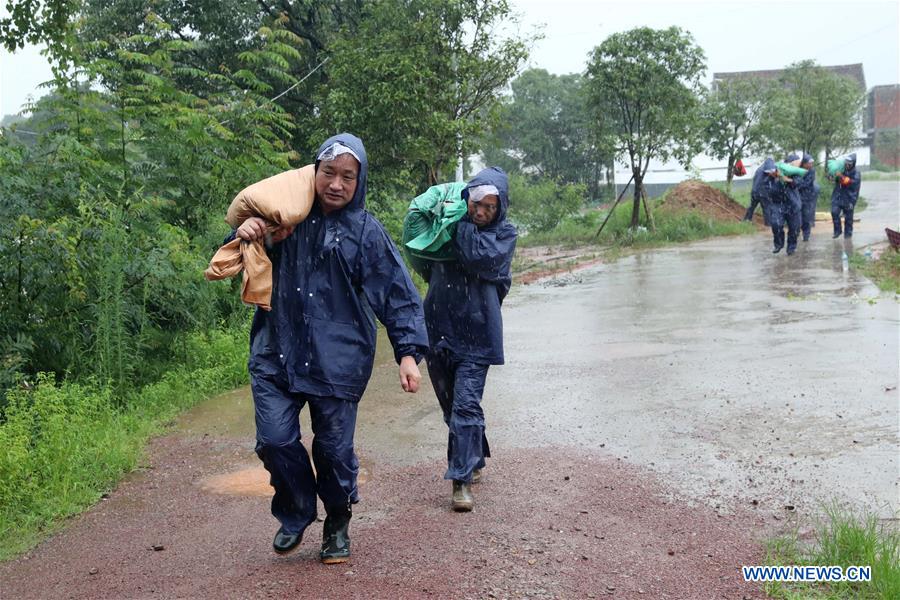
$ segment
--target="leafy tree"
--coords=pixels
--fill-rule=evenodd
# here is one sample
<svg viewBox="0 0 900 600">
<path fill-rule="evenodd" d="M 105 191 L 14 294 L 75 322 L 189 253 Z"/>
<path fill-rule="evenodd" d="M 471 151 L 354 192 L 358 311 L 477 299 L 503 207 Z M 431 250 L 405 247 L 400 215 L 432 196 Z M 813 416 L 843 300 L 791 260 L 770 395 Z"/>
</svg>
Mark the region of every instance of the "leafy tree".
<svg viewBox="0 0 900 600">
<path fill-rule="evenodd" d="M 583 204 L 585 190 L 582 184 L 562 184 L 547 178 L 532 178 L 518 174 L 510 174 L 510 197 L 515 199 L 510 208 L 510 218 L 529 232 L 545 232 L 553 229 L 565 218 L 576 214 Z"/>
<path fill-rule="evenodd" d="M 531 69 L 525 71 L 511 83 L 512 94 L 505 101 L 499 112 L 496 124 L 483 144 L 483 154 L 487 163 L 504 165 L 511 171 L 522 171 L 553 179 L 563 183 L 586 185 L 592 198 L 596 195 L 599 176 L 606 163 L 611 162 L 608 149 L 601 148 L 594 136 L 583 77 L 577 74 L 553 75 L 542 69 Z"/>
<path fill-rule="evenodd" d="M 10 16 L 0 18 L 0 43 L 7 51 L 12 52 L 24 47 L 26 43 L 35 44 L 45 43 L 53 56 L 64 58 L 68 56 L 67 48 L 71 31 L 71 20 L 80 5 L 79 0 L 19 0 L 15 2 L 10 1 L 5 4 Z"/>
<path fill-rule="evenodd" d="M 314 136 L 318 139 L 328 132 L 345 129 L 359 133 L 371 149 L 372 172 L 396 175 L 412 171 L 412 181 L 419 186 L 442 181 L 460 151 L 460 139 L 471 140 L 484 129 L 492 109 L 496 107 L 499 91 L 506 86 L 527 54 L 523 41 L 501 38 L 498 29 L 512 18 L 506 0 L 462 0 L 450 3 L 439 0 L 375 0 L 365 4 L 357 26 L 343 28 L 341 37 L 330 46 L 329 85 L 320 90 L 321 127 Z"/>
<path fill-rule="evenodd" d="M 275 68 L 265 55 L 282 51 L 288 64 L 293 54 L 279 49 L 279 31 L 262 29 L 260 49 L 244 57 L 246 64 L 231 77 L 199 70 L 181 60 L 193 50 L 193 43 L 178 39 L 169 25 L 150 12 L 144 33 L 108 42 L 100 57 L 69 71 L 52 94 L 38 101 L 34 111 L 43 117 L 28 127 L 41 133 L 34 145 L 26 146 L 7 136 L 0 137 L 0 168 L 5 173 L 0 188 L 0 339 L 15 340 L 17 352 L 0 357 L 29 374 L 42 371 L 96 375 L 121 387 L 153 378 L 167 363 L 178 336 L 193 329 L 206 329 L 240 310 L 233 288 L 205 283 L 199 275 L 227 228 L 220 220 L 231 197 L 244 186 L 289 166 L 292 120 L 281 107 L 266 100 L 267 86 L 256 73 Z M 188 76 L 210 80 L 210 91 L 203 98 L 178 87 L 177 80 Z M 9 381 L 8 367 L 0 372 Z"/>
<path fill-rule="evenodd" d="M 617 155 L 624 156 L 626 165 L 630 167 L 634 183 L 634 200 L 631 224 L 632 229 L 637 229 L 645 173 L 652 158 L 664 160 L 674 157 L 685 163 L 697 152 L 691 131 L 696 124 L 701 75 L 705 71 L 703 50 L 695 44 L 691 35 L 676 27 L 660 30 L 643 27 L 612 35 L 592 51 L 587 70 L 589 96 L 597 130 L 612 137 Z"/>
<path fill-rule="evenodd" d="M 805 61 L 788 66 L 781 78 L 783 90 L 778 99 L 780 104 L 778 112 L 784 122 L 777 140 L 783 148 L 796 148 L 815 156 L 824 151 L 827 159 L 833 154 L 853 146 L 859 134 L 861 111 L 864 104 L 864 92 L 852 78 L 836 74 L 810 61 Z"/>
<path fill-rule="evenodd" d="M 769 152 L 773 145 L 771 140 L 778 126 L 778 116 L 773 98 L 775 91 L 770 83 L 762 79 L 746 78 L 717 82 L 716 86 L 705 94 L 701 108 L 703 126 L 702 131 L 710 155 L 718 160 L 727 159 L 727 185 L 730 190 L 733 177 L 733 167 L 738 159 L 748 154 L 763 154 Z"/>
</svg>

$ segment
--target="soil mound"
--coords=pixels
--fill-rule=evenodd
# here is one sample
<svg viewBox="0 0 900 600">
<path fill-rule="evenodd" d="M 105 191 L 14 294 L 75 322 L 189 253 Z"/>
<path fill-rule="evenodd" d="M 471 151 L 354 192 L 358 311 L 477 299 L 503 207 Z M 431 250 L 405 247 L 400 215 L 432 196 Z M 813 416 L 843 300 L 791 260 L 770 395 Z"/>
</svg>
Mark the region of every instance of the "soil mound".
<svg viewBox="0 0 900 600">
<path fill-rule="evenodd" d="M 747 209 L 733 200 L 722 191 L 699 181 L 689 180 L 681 183 L 670 190 L 663 204 L 664 209 L 676 211 L 693 211 L 714 219 L 722 221 L 741 221 Z M 754 216 L 754 222 L 760 225 L 764 225 L 760 208 Z"/>
</svg>

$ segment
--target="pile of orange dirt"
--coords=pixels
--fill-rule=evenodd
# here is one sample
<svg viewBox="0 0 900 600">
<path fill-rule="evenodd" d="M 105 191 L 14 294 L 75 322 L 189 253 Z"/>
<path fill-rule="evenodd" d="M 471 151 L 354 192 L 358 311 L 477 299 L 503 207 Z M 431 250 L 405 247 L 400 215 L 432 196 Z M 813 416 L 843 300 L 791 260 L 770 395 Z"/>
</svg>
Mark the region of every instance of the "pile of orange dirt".
<svg viewBox="0 0 900 600">
<path fill-rule="evenodd" d="M 693 211 L 716 220 L 725 221 L 741 221 L 747 209 L 733 200 L 722 191 L 699 181 L 689 180 L 681 183 L 670 190 L 665 199 L 662 208 L 673 211 Z M 754 223 L 763 226 L 760 206 L 754 216 Z"/>
</svg>

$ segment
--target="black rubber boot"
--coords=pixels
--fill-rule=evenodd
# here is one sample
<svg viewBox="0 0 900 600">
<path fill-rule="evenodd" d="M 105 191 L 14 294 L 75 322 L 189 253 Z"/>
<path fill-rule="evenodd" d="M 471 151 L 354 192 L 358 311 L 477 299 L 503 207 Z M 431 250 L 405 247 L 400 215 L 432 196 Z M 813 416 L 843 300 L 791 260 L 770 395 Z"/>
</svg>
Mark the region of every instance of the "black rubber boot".
<svg viewBox="0 0 900 600">
<path fill-rule="evenodd" d="M 321 563 L 329 564 L 336 564 L 346 562 L 350 556 L 350 539 L 348 530 L 352 514 L 351 507 L 347 506 L 326 507 L 326 516 L 323 528 L 323 541 L 320 556 Z"/>
<path fill-rule="evenodd" d="M 283 528 L 279 528 L 273 540 L 273 548 L 276 553 L 282 554 L 286 554 L 294 550 L 302 540 L 303 533 L 301 532 L 297 534 L 288 534 L 284 532 Z"/>
<path fill-rule="evenodd" d="M 453 510 L 457 512 L 468 512 L 472 510 L 474 506 L 474 498 L 471 490 L 471 486 L 468 482 L 453 480 L 451 504 Z"/>
</svg>

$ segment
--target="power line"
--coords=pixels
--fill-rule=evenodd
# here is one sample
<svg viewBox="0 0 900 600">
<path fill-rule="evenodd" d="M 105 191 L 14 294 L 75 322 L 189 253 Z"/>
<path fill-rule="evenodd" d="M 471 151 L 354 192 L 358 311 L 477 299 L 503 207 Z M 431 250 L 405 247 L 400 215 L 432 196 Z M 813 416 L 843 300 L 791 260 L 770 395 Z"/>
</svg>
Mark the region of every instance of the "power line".
<svg viewBox="0 0 900 600">
<path fill-rule="evenodd" d="M 270 99 L 251 110 L 246 112 L 249 114 L 258 110 L 270 103 L 274 103 L 274 102 L 294 89 L 301 84 L 326 63 L 331 59 L 327 57 L 301 79 L 291 86 L 276 96 Z M 232 119 L 228 119 L 219 123 L 219 125 L 224 125 L 235 119 L 233 117 Z"/>
</svg>

